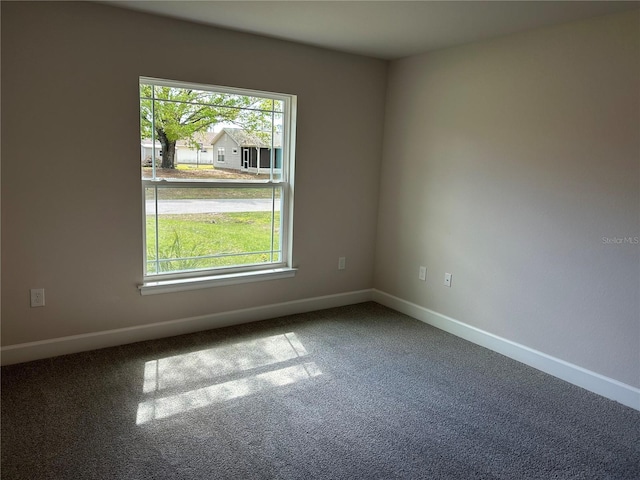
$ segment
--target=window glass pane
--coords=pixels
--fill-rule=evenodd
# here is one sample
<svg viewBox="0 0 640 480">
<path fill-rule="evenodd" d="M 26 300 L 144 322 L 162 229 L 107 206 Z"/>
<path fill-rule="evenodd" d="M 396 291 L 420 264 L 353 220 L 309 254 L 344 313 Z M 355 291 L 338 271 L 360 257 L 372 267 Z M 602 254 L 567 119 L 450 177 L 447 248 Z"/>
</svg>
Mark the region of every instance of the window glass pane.
<svg viewBox="0 0 640 480">
<path fill-rule="evenodd" d="M 157 224 L 156 226 L 155 204 L 156 200 L 155 193 L 155 188 L 145 188 L 145 197 L 146 201 L 145 210 L 145 220 L 146 228 L 145 232 L 146 254 L 146 270 L 147 274 L 155 274 L 158 270 L 157 257 L 156 240 Z"/>
<path fill-rule="evenodd" d="M 272 162 L 282 157 L 282 130 L 283 114 L 278 113 L 230 108 L 215 108 L 174 101 L 147 101 L 153 105 L 144 106 L 145 100 L 141 100 L 141 146 L 142 178 L 189 179 L 218 179 L 250 181 L 269 181 Z M 155 155 L 155 170 L 152 159 Z M 271 108 L 274 101 L 269 100 Z"/>
<path fill-rule="evenodd" d="M 283 129 L 284 121 L 284 114 L 280 113 L 273 113 L 273 121 L 271 139 L 272 144 L 271 163 L 273 168 L 272 173 L 272 179 L 275 181 L 279 181 L 283 180 L 283 159 L 284 137 Z"/>
<path fill-rule="evenodd" d="M 282 233 L 280 212 L 282 211 L 283 201 L 281 188 L 274 188 L 272 199 L 274 207 L 274 211 L 278 214 L 273 216 L 272 221 L 272 259 L 271 261 L 275 263 L 282 261 Z"/>
<path fill-rule="evenodd" d="M 183 188 L 154 186 L 147 189 L 147 274 L 174 272 L 276 262 L 281 260 L 280 187 L 240 188 Z M 157 220 L 153 214 L 157 203 Z M 152 194 L 157 189 L 157 202 Z M 154 245 L 157 225 L 157 245 Z M 148 267 L 155 261 L 154 268 Z"/>
</svg>

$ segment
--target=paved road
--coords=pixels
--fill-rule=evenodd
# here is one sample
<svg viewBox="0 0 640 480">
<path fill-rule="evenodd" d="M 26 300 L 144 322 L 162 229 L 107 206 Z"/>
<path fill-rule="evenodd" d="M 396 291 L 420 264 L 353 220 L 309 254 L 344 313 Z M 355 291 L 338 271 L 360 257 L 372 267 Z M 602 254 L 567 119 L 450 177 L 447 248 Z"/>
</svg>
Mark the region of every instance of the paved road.
<svg viewBox="0 0 640 480">
<path fill-rule="evenodd" d="M 158 214 L 186 214 L 209 213 L 238 212 L 271 211 L 272 203 L 271 199 L 204 199 L 200 200 L 166 200 L 158 202 Z M 155 202 L 152 200 L 146 200 L 146 210 L 147 214 L 155 214 Z M 280 206 L 279 202 L 276 202 L 276 211 L 279 211 Z"/>
</svg>

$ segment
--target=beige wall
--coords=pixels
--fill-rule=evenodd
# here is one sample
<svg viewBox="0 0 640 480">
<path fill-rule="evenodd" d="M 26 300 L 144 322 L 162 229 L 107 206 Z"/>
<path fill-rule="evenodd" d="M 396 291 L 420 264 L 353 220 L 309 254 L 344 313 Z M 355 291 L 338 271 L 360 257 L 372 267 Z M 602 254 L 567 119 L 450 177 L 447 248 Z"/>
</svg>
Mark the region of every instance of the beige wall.
<svg viewBox="0 0 640 480">
<path fill-rule="evenodd" d="M 188 317 L 368 288 L 372 285 L 376 217 L 386 72 L 386 62 L 201 26 L 89 3 L 60 3 L 2 2 L 2 345 L 8 345 Z M 296 278 L 178 293 L 140 297 L 136 286 L 142 281 L 142 230 L 139 169 L 138 79 L 140 75 L 194 82 L 261 89 L 298 95 L 298 134 L 296 176 L 294 262 L 300 269 Z M 29 288 L 45 287 L 46 308 L 29 308 Z M 338 273 L 337 258 L 342 254 L 348 257 L 348 270 Z"/>
<path fill-rule="evenodd" d="M 640 19 L 637 11 L 525 33 L 401 60 L 391 63 L 387 98 L 375 281 L 376 288 L 484 330 L 634 386 L 640 386 L 640 247 L 636 244 L 606 245 L 602 237 L 640 237 Z M 427 282 L 417 281 L 419 264 L 428 266 Z M 452 289 L 443 286 L 444 272 L 453 273 Z"/>
</svg>

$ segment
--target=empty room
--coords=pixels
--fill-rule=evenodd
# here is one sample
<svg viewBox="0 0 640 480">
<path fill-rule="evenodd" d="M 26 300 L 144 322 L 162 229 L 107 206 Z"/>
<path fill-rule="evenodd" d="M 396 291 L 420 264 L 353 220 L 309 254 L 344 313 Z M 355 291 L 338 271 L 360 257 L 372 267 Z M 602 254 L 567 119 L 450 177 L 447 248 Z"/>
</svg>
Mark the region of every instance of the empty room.
<svg viewBox="0 0 640 480">
<path fill-rule="evenodd" d="M 640 479 L 640 1 L 614 1 L 2 1 L 1 8 L 1 402 L 1 475 L 3 479 Z"/>
</svg>

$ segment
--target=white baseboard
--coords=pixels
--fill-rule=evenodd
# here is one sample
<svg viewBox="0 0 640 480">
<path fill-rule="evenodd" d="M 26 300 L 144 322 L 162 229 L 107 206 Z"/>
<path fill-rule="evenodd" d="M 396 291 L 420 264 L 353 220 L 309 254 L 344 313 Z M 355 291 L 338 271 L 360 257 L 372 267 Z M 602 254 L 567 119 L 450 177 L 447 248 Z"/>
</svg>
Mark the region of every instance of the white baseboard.
<svg viewBox="0 0 640 480">
<path fill-rule="evenodd" d="M 369 289 L 351 292 L 311 298 L 213 314 L 118 329 L 13 345 L 0 348 L 0 365 L 7 365 L 68 354 L 137 342 L 179 335 L 284 316 L 371 301 L 372 297 L 372 290 Z"/>
<path fill-rule="evenodd" d="M 367 289 L 358 291 L 299 300 L 150 324 L 13 345 L 0 348 L 0 365 L 7 365 L 102 348 L 190 333 L 289 315 L 365 302 L 372 300 L 416 319 L 533 367 L 544 372 L 640 411 L 640 389 L 634 387 L 484 331 L 428 309 L 378 290 Z"/>
<path fill-rule="evenodd" d="M 591 371 L 586 369 L 476 328 L 436 312 L 378 290 L 374 289 L 372 300 L 440 329 L 501 354 L 585 389 L 640 411 L 640 389 Z"/>
</svg>

